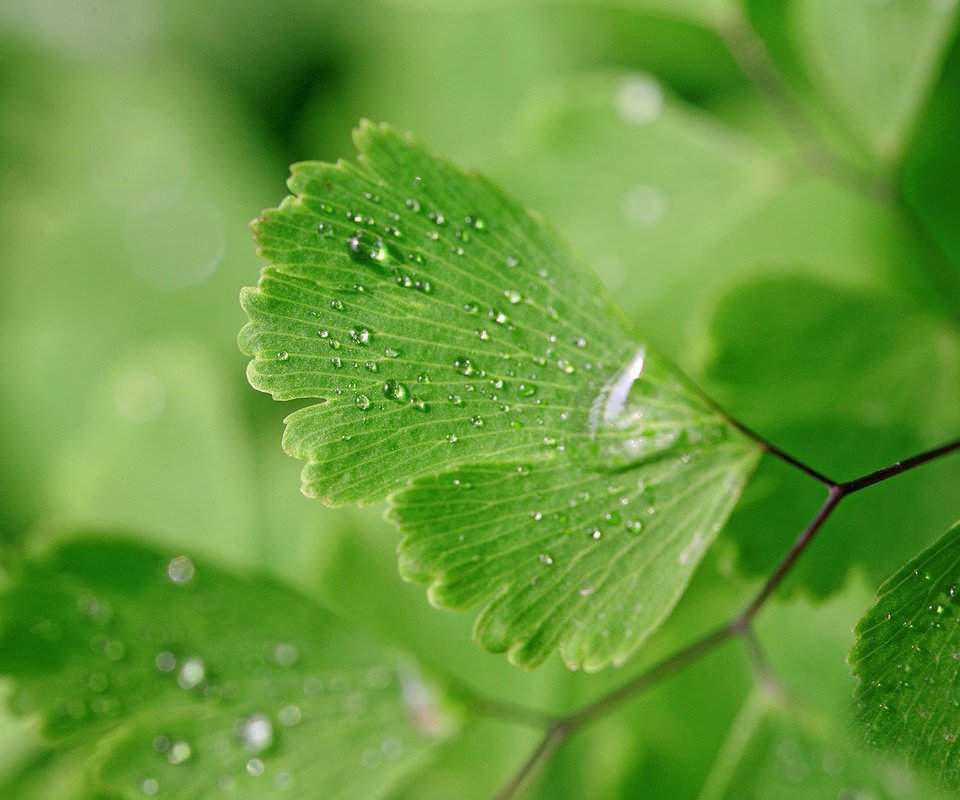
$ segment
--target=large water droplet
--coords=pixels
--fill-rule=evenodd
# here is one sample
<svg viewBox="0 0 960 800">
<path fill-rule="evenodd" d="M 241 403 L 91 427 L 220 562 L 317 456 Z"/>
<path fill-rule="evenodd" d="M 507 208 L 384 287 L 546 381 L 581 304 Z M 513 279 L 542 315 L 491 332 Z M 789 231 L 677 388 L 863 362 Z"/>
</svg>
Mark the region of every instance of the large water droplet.
<svg viewBox="0 0 960 800">
<path fill-rule="evenodd" d="M 192 657 L 185 660 L 178 675 L 177 681 L 181 688 L 189 690 L 194 688 L 203 682 L 206 674 L 206 670 L 205 665 L 202 659 L 196 657 Z"/>
<path fill-rule="evenodd" d="M 245 718 L 239 719 L 234 723 L 234 732 L 241 742 L 244 749 L 251 754 L 260 754 L 269 748 L 273 742 L 273 727 L 270 719 L 265 714 L 257 713 Z"/>
<path fill-rule="evenodd" d="M 383 394 L 389 399 L 403 403 L 407 401 L 409 394 L 407 387 L 398 381 L 394 380 L 389 380 L 383 384 Z"/>
<path fill-rule="evenodd" d="M 191 560 L 185 556 L 177 556 L 168 563 L 167 570 L 167 575 L 172 582 L 178 584 L 185 584 L 190 582 L 195 577 L 195 568 Z"/>
<path fill-rule="evenodd" d="M 622 209 L 627 220 L 637 225 L 644 226 L 654 226 L 662 220 L 666 212 L 666 200 L 662 192 L 655 187 L 647 185 L 636 185 L 627 190 L 622 201 Z"/>
<path fill-rule="evenodd" d="M 649 75 L 637 74 L 628 77 L 621 82 L 616 92 L 615 100 L 617 111 L 624 120 L 633 124 L 642 125 L 652 122 L 658 118 L 662 112 L 664 104 L 664 98 L 663 91 L 659 83 Z"/>
</svg>

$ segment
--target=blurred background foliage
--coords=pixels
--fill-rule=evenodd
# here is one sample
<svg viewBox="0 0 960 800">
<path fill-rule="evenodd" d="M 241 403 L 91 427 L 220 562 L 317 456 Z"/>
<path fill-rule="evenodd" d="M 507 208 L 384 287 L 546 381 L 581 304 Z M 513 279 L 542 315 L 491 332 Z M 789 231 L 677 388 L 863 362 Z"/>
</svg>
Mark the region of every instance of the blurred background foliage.
<svg viewBox="0 0 960 800">
<path fill-rule="evenodd" d="M 528 675 L 469 642 L 469 616 L 436 612 L 395 574 L 396 532 L 381 520 L 381 508 L 326 510 L 297 492 L 299 465 L 280 452 L 282 407 L 249 389 L 235 339 L 244 317 L 235 298 L 259 271 L 246 223 L 285 193 L 283 179 L 292 160 L 352 157 L 350 131 L 362 115 L 407 129 L 465 166 L 477 167 L 548 219 L 586 255 L 639 329 L 745 422 L 830 475 L 843 480 L 944 440 L 960 430 L 960 150 L 960 60 L 953 3 L 934 0 L 751 0 L 741 13 L 733 0 L 499 0 L 282 0 L 271 4 L 198 0 L 7 0 L 0 8 L 0 236 L 5 264 L 0 302 L 5 378 L 0 384 L 2 569 L 14 572 L 23 555 L 76 529 L 130 530 L 170 551 L 189 549 L 229 567 L 261 571 L 287 581 L 349 621 L 414 654 L 430 669 L 489 694 L 561 711 L 604 692 L 640 665 L 588 677 L 566 672 L 556 660 Z M 771 658 L 796 692 L 828 712 L 848 702 L 851 683 L 844 662 L 852 625 L 879 582 L 956 520 L 959 464 L 947 462 L 877 487 L 840 510 L 790 580 L 787 599 L 765 612 Z M 726 648 L 644 696 L 573 741 L 546 770 L 541 797 L 696 797 L 750 688 L 749 670 L 737 648 Z M 765 463 L 675 615 L 638 658 L 647 663 L 728 616 L 776 561 L 819 502 L 818 488 L 777 463 Z M 394 795 L 405 798 L 489 797 L 535 740 L 535 732 L 478 719 Z M 0 718 L 0 784 L 4 797 L 79 798 L 75 764 L 52 758 L 25 722 Z M 772 63 L 780 74 L 780 89 L 763 84 Z M 748 20 L 770 57 L 758 59 Z"/>
</svg>

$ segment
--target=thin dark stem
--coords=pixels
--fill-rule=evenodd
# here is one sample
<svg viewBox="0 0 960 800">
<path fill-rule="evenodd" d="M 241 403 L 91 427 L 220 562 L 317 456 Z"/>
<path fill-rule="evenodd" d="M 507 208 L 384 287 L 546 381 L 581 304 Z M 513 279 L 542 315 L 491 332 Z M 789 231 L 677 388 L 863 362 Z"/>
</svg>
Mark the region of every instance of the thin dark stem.
<svg viewBox="0 0 960 800">
<path fill-rule="evenodd" d="M 789 573 L 800 556 L 810 543 L 845 494 L 837 485 L 829 489 L 828 497 L 803 532 L 799 535 L 786 555 L 753 600 L 733 623 L 735 627 L 745 628 L 775 590 Z"/>
<path fill-rule="evenodd" d="M 828 496 L 815 515 L 795 541 L 780 563 L 754 598 L 743 611 L 722 627 L 711 632 L 657 663 L 626 683 L 576 712 L 551 722 L 538 746 L 496 796 L 498 800 L 512 800 L 531 778 L 540 771 L 549 759 L 572 734 L 589 723 L 619 707 L 624 702 L 679 671 L 732 637 L 739 637 L 744 641 L 751 664 L 760 679 L 771 688 L 779 689 L 779 682 L 765 658 L 751 627 L 754 618 L 794 567 L 798 560 L 843 498 L 860 490 L 939 458 L 960 450 L 960 438 L 844 483 L 836 483 L 821 476 L 817 479 L 828 485 Z M 788 457 L 783 460 L 816 477 L 821 475 Z M 773 453 L 774 449 L 760 437 L 751 436 Z M 535 711 L 541 728 L 546 717 Z M 734 422 L 737 427 L 751 435 L 746 428 Z"/>
<path fill-rule="evenodd" d="M 747 657 L 757 682 L 763 687 L 772 692 L 782 692 L 783 688 L 780 680 L 770 664 L 756 635 L 752 628 L 748 625 L 740 630 L 740 636 L 743 642 Z"/>
<path fill-rule="evenodd" d="M 721 413 L 728 423 L 760 445 L 765 451 L 818 481 L 828 487 L 833 486 L 837 483 L 821 473 L 778 447 L 727 413 L 717 406 L 717 410 Z"/>
<path fill-rule="evenodd" d="M 564 742 L 569 736 L 595 719 L 606 714 L 628 699 L 680 670 L 736 634 L 728 625 L 710 633 L 656 664 L 633 679 L 580 710 L 557 721 L 548 729 L 540 743 L 496 796 L 497 800 L 509 800 L 517 795 L 529 779 L 535 775 L 546 763 L 549 758 Z"/>
<path fill-rule="evenodd" d="M 452 694 L 457 696 L 472 710 L 478 714 L 492 718 L 523 725 L 541 730 L 549 728 L 556 721 L 556 716 L 535 708 L 521 704 L 489 697 L 479 693 L 470 687 L 459 683 L 455 683 L 450 687 Z"/>
<path fill-rule="evenodd" d="M 604 715 L 622 703 L 653 685 L 679 671 L 734 635 L 734 631 L 728 625 L 707 634 L 686 647 L 665 658 L 638 676 L 566 718 L 571 732 Z"/>
<path fill-rule="evenodd" d="M 509 800 L 517 795 L 527 782 L 531 778 L 538 772 L 560 746 L 570 732 L 563 722 L 557 722 L 549 728 L 537 747 L 510 779 L 496 795 L 496 800 Z"/>
<path fill-rule="evenodd" d="M 941 446 L 894 463 L 854 480 L 841 484 L 840 488 L 844 495 L 851 494 L 927 463 L 931 461 L 956 451 L 960 450 L 960 438 Z"/>
</svg>

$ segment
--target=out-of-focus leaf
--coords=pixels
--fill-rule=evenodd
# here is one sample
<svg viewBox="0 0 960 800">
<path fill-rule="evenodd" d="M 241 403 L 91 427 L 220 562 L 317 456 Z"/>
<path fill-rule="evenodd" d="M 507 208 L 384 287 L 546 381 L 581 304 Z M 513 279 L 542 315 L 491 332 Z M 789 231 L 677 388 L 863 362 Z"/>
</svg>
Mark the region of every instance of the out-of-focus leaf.
<svg viewBox="0 0 960 800">
<path fill-rule="evenodd" d="M 863 751 L 835 721 L 796 702 L 770 696 L 758 689 L 748 698 L 733 725 L 698 800 L 766 800 L 773 797 L 784 800 L 807 800 L 811 798 L 874 798 L 882 800 L 945 800 L 946 796 L 924 784 L 899 763 L 887 763 Z"/>
<path fill-rule="evenodd" d="M 495 172 L 558 225 L 559 231 L 585 253 L 633 320 L 660 345 L 677 348 L 686 331 L 679 323 L 737 272 L 705 264 L 709 252 L 784 186 L 786 176 L 777 158 L 754 141 L 675 97 L 659 80 L 644 73 L 582 75 L 542 93 L 527 112 L 506 160 Z"/>
<path fill-rule="evenodd" d="M 532 667 L 558 647 L 568 663 L 595 669 L 624 660 L 667 615 L 730 509 L 758 455 L 758 447 L 732 428 L 678 372 L 633 336 L 593 277 L 549 228 L 482 179 L 459 171 L 388 128 L 364 125 L 357 134 L 359 165 L 310 163 L 294 167 L 291 197 L 256 223 L 261 253 L 273 263 L 242 300 L 251 320 L 240 335 L 241 348 L 254 358 L 247 372 L 253 385 L 279 399 L 316 398 L 322 402 L 290 414 L 284 441 L 288 452 L 306 460 L 304 490 L 334 503 L 376 499 L 413 478 L 462 464 L 481 463 L 425 479 L 395 499 L 394 517 L 408 534 L 400 566 L 407 576 L 432 584 L 431 595 L 436 603 L 461 609 L 491 599 L 475 631 L 482 644 Z M 423 515 L 438 506 L 447 513 Z"/>
<path fill-rule="evenodd" d="M 960 585 L 960 523 L 909 562 L 881 586 L 875 603 L 856 625 L 857 640 L 849 656 L 860 682 L 857 689 L 857 717 L 870 743 L 905 755 L 912 764 L 927 771 L 944 785 L 955 789 L 960 783 L 960 714 L 960 644 L 957 596 Z"/>
<path fill-rule="evenodd" d="M 347 628 L 303 597 L 264 579 L 235 576 L 184 556 L 170 557 L 128 542 L 81 536 L 25 566 L 22 577 L 2 596 L 0 631 L 0 670 L 18 682 L 14 706 L 20 713 L 41 715 L 45 733 L 60 746 L 99 740 L 98 756 L 87 775 L 92 785 L 112 797 L 217 797 L 230 788 L 247 797 L 274 797 L 283 789 L 321 787 L 328 797 L 378 797 L 423 760 L 432 744 L 452 732 L 453 720 L 411 659 L 383 648 Z"/>
<path fill-rule="evenodd" d="M 254 473 L 247 435 L 239 413 L 227 391 L 230 384 L 216 360 L 199 345 L 155 344 L 136 348 L 105 371 L 87 409 L 77 409 L 78 433 L 61 445 L 50 482 L 51 512 L 61 526 L 144 531 L 172 546 L 185 547 L 252 566 L 261 562 Z"/>
<path fill-rule="evenodd" d="M 806 62 L 812 80 L 833 102 L 852 130 L 859 135 L 883 165 L 898 159 L 931 84 L 938 74 L 944 50 L 953 32 L 956 15 L 956 2 L 936 0 L 796 0 L 792 6 L 797 44 Z"/>
<path fill-rule="evenodd" d="M 579 4 L 588 8 L 593 4 L 604 6 L 617 6 L 633 11 L 679 18 L 712 27 L 716 27 L 729 17 L 734 0 L 618 0 L 599 2 L 595 0 L 580 0 Z M 516 0 L 453 0 L 385 0 L 388 4 L 407 9 L 413 8 L 439 12 L 448 12 L 452 9 L 461 12 L 474 11 L 500 5 L 516 5 Z M 567 0 L 526 0 L 527 4 L 532 6 L 543 5 L 563 5 Z"/>
<path fill-rule="evenodd" d="M 703 374 L 710 392 L 734 415 L 783 448 L 836 480 L 848 480 L 956 436 L 960 424 L 956 397 L 960 395 L 960 342 L 950 324 L 904 301 L 875 294 L 840 290 L 806 278 L 761 279 L 738 287 L 723 300 L 711 322 L 711 347 Z M 952 492 L 960 475 L 960 465 L 944 461 L 872 489 L 869 498 L 852 498 L 838 509 L 825 532 L 811 547 L 791 578 L 821 596 L 840 587 L 851 565 L 860 562 L 877 582 L 916 551 L 917 542 L 952 523 L 954 511 L 938 500 Z M 768 574 L 821 501 L 822 489 L 793 471 L 773 463 L 762 466 L 731 522 L 730 535 L 740 543 L 740 564 L 751 574 Z M 870 530 L 869 542 L 856 532 Z"/>
</svg>

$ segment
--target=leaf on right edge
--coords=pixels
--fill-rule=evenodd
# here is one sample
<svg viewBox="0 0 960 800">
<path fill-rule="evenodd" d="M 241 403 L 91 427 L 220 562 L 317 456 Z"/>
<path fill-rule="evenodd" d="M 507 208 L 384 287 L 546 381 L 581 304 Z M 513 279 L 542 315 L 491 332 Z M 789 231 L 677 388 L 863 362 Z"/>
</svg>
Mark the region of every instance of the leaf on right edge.
<svg viewBox="0 0 960 800">
<path fill-rule="evenodd" d="M 860 681 L 856 694 L 858 722 L 871 744 L 904 754 L 910 763 L 933 774 L 944 785 L 955 789 L 960 783 L 960 597 L 960 524 L 956 525 L 943 537 L 913 559 L 881 586 L 875 604 L 856 625 L 857 638 L 849 658 Z"/>
<path fill-rule="evenodd" d="M 850 128 L 862 137 L 883 164 L 891 163 L 899 156 L 914 120 L 938 71 L 945 48 L 954 29 L 956 2 L 948 0 L 801 0 L 793 4 L 794 24 L 800 50 L 804 56 L 813 80 L 844 115 Z"/>
</svg>

